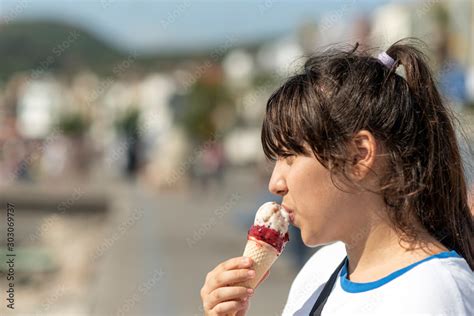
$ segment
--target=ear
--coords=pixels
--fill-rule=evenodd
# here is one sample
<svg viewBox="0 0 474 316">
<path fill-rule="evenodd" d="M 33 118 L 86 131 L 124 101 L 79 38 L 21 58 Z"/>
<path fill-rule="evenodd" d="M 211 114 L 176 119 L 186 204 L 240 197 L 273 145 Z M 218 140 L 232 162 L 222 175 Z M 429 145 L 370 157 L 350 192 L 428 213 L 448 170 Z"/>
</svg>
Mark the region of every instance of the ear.
<svg viewBox="0 0 474 316">
<path fill-rule="evenodd" d="M 375 163 L 375 159 L 377 150 L 377 143 L 372 133 L 366 130 L 361 130 L 353 137 L 352 142 L 352 151 L 351 155 L 352 175 L 356 180 L 360 180 L 366 177 L 369 172 L 373 169 Z"/>
</svg>

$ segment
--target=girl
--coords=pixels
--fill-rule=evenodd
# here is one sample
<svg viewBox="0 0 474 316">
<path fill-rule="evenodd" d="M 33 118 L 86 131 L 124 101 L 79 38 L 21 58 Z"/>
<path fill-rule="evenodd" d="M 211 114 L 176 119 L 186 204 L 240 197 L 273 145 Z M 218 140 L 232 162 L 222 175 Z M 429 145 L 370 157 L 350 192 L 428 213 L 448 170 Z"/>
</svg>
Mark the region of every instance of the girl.
<svg viewBox="0 0 474 316">
<path fill-rule="evenodd" d="M 465 177 L 451 112 L 443 102 L 423 54 L 409 42 L 401 40 L 376 57 L 357 51 L 357 46 L 351 51 L 332 50 L 310 58 L 305 64 L 303 71 L 287 80 L 269 99 L 262 130 L 263 149 L 267 157 L 276 161 L 269 185 L 270 192 L 283 196 L 283 206 L 289 211 L 292 224 L 300 228 L 303 241 L 308 246 L 335 243 L 320 250 L 307 262 L 293 283 L 284 311 L 284 315 L 355 314 L 431 314 L 474 315 L 474 254 L 473 223 L 468 204 Z M 254 276 L 248 258 L 238 257 L 223 262 L 208 274 L 201 295 L 206 315 L 245 314 L 253 291 L 233 284 Z"/>
</svg>

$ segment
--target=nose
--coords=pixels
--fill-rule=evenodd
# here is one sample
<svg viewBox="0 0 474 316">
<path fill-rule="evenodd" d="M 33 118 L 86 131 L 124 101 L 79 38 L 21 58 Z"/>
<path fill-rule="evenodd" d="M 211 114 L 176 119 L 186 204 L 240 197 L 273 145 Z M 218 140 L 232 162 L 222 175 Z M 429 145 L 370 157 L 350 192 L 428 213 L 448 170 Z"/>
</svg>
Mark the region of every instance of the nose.
<svg viewBox="0 0 474 316">
<path fill-rule="evenodd" d="M 275 195 L 279 195 L 283 197 L 285 195 L 288 193 L 288 189 L 286 183 L 285 177 L 279 161 L 277 161 L 273 170 L 271 178 L 269 182 L 269 184 L 268 188 L 271 193 Z"/>
</svg>

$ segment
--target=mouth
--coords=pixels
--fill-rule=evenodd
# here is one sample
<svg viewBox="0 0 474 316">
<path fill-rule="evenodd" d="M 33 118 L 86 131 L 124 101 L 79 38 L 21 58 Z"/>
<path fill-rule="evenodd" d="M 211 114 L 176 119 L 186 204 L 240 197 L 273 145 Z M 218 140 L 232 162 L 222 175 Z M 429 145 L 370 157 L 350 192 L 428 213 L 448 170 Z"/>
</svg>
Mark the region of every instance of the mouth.
<svg viewBox="0 0 474 316">
<path fill-rule="evenodd" d="M 282 207 L 286 210 L 289 215 L 290 223 L 294 225 L 295 215 L 294 211 L 290 208 L 287 206 L 283 204 L 282 203 Z"/>
</svg>

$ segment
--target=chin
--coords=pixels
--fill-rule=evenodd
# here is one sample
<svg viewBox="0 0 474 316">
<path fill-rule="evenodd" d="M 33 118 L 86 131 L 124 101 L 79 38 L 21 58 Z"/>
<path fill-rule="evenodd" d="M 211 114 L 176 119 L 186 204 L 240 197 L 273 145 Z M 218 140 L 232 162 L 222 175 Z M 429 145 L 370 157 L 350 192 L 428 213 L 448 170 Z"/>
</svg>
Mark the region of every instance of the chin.
<svg viewBox="0 0 474 316">
<path fill-rule="evenodd" d="M 325 238 L 319 234 L 312 234 L 306 235 L 302 230 L 301 235 L 301 237 L 303 242 L 307 247 L 314 248 L 320 246 L 321 246 L 332 243 L 336 241 L 336 239 L 329 238 Z"/>
<path fill-rule="evenodd" d="M 322 243 L 318 240 L 319 239 L 314 237 L 316 236 L 309 236 L 305 235 L 302 231 L 301 236 L 302 240 L 304 244 L 308 247 L 312 247 L 310 248 L 316 247 Z"/>
</svg>

